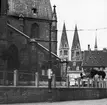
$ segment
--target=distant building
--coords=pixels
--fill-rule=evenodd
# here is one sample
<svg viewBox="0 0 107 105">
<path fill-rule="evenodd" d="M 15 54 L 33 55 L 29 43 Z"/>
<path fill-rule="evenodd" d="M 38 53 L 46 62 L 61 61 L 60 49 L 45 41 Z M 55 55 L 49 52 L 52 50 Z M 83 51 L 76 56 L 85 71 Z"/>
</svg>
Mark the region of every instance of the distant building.
<svg viewBox="0 0 107 105">
<path fill-rule="evenodd" d="M 92 50 L 90 49 L 90 45 L 88 45 L 88 50 L 85 50 L 83 54 L 83 58 L 82 67 L 83 68 L 85 73 L 88 74 L 86 73 L 90 73 L 90 69 L 93 68 L 99 71 L 100 70 L 104 70 L 106 73 L 106 78 L 107 76 L 107 51 L 105 47 L 103 50 L 98 50 L 97 41 L 97 36 L 95 39 L 95 43 L 94 50 Z"/>
<path fill-rule="evenodd" d="M 103 67 L 107 67 L 107 52 L 106 52 L 102 50 L 96 50 L 98 51 L 93 50 L 95 51 L 84 51 L 83 60 L 83 64 L 81 65 L 85 68 L 86 67 L 92 68 L 91 67 L 95 68 L 98 67 L 99 68 L 105 66 Z"/>
<path fill-rule="evenodd" d="M 73 40 L 71 50 L 71 62 L 69 62 L 69 64 L 71 68 L 72 71 L 76 71 L 77 69 L 77 71 L 81 70 L 82 59 L 82 55 L 81 46 L 80 44 L 78 32 L 77 26 L 76 24 L 75 28 Z"/>
<path fill-rule="evenodd" d="M 91 67 L 92 68 L 95 68 L 97 70 L 101 70 L 104 66 L 106 70 L 107 68 L 107 52 L 106 52 L 103 50 L 98 50 L 90 51 L 92 50 L 88 51 L 84 51 L 83 57 L 83 61 L 82 66 L 85 72 L 90 72 Z"/>
<path fill-rule="evenodd" d="M 74 36 L 73 39 L 71 51 L 71 61 L 69 61 L 69 45 L 67 37 L 66 28 L 64 23 L 63 28 L 63 30 L 60 44 L 59 51 L 59 56 L 63 62 L 62 63 L 61 69 L 62 73 L 62 77 L 65 73 L 66 76 L 66 74 L 70 76 L 70 77 L 77 78 L 79 75 L 80 77 L 80 73 L 82 72 L 81 63 L 82 65 L 82 54 L 79 38 L 78 33 L 77 26 L 75 26 Z"/>
<path fill-rule="evenodd" d="M 93 52 L 90 47 L 90 45 L 88 45 L 88 50 L 82 51 L 81 52 L 81 47 L 79 39 L 78 28 L 77 30 L 77 25 L 75 25 L 74 35 L 71 49 L 71 61 L 69 61 L 69 44 L 68 42 L 66 30 L 65 25 L 64 23 L 62 37 L 61 36 L 61 41 L 59 49 L 59 57 L 60 57 L 62 61 L 67 61 L 69 62 L 64 63 L 61 67 L 61 69 L 62 73 L 67 72 L 67 75 L 69 75 L 70 79 L 74 79 L 75 78 L 80 77 L 80 74 L 86 72 L 90 72 L 91 71 L 88 68 L 103 69 L 101 68 L 104 67 L 105 67 L 106 74 L 107 72 L 107 48 L 105 48 L 102 50 L 98 50 L 97 41 L 97 35 L 95 38 L 95 44 Z M 87 70 L 89 70 L 89 71 L 86 71 L 85 71 L 86 69 L 87 68 Z"/>
<path fill-rule="evenodd" d="M 82 63 L 82 59 L 83 61 L 82 56 L 83 52 L 81 50 L 81 45 L 80 44 L 78 32 L 77 25 L 75 25 L 75 28 L 73 40 L 71 50 L 71 61 L 69 61 L 68 65 L 68 69 L 67 74 L 69 75 L 71 83 L 69 84 L 74 85 L 75 78 L 77 78 L 81 76 L 79 75 L 83 72 L 82 69 L 82 65 L 81 67 Z"/>
</svg>

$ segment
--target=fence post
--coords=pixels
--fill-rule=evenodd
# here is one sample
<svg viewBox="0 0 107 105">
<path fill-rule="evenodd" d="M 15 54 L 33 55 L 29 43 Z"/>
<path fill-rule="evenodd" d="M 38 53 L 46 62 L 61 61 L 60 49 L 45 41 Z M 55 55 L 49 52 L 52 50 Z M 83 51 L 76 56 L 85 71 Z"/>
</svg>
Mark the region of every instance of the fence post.
<svg viewBox="0 0 107 105">
<path fill-rule="evenodd" d="M 102 80 L 102 88 L 106 87 L 104 85 L 104 80 Z"/>
<path fill-rule="evenodd" d="M 99 78 L 99 88 L 101 88 L 101 80 Z"/>
<path fill-rule="evenodd" d="M 68 89 L 69 87 L 69 76 L 67 76 L 67 78 L 66 82 Z"/>
<path fill-rule="evenodd" d="M 105 79 L 103 82 L 103 85 L 104 83 L 103 88 L 106 88 L 105 83 Z"/>
<path fill-rule="evenodd" d="M 103 80 L 101 78 L 101 88 L 103 88 Z"/>
<path fill-rule="evenodd" d="M 14 70 L 14 86 L 17 86 L 18 84 L 18 70 Z"/>
<path fill-rule="evenodd" d="M 97 89 L 97 80 L 95 80 L 95 86 Z"/>
<path fill-rule="evenodd" d="M 103 87 L 103 79 L 102 81 L 102 89 Z"/>
<path fill-rule="evenodd" d="M 53 74 L 52 79 L 52 85 L 55 89 L 56 85 L 56 81 L 55 74 Z"/>
<path fill-rule="evenodd" d="M 94 87 L 94 81 L 95 80 L 91 79 L 91 87 Z"/>
<path fill-rule="evenodd" d="M 38 87 L 39 87 L 39 76 L 37 71 L 35 74 L 35 86 Z"/>
<path fill-rule="evenodd" d="M 78 86 L 80 89 L 80 78 L 76 79 L 78 80 Z"/>
<path fill-rule="evenodd" d="M 105 81 L 105 88 L 107 88 L 107 81 Z"/>
<path fill-rule="evenodd" d="M 102 88 L 106 88 L 105 83 L 105 79 L 104 81 L 103 84 L 104 82 L 104 87 Z"/>
<path fill-rule="evenodd" d="M 107 89 L 107 81 L 105 81 L 106 87 Z"/>
<path fill-rule="evenodd" d="M 87 87 L 90 87 L 90 79 L 88 77 L 88 82 Z"/>
</svg>

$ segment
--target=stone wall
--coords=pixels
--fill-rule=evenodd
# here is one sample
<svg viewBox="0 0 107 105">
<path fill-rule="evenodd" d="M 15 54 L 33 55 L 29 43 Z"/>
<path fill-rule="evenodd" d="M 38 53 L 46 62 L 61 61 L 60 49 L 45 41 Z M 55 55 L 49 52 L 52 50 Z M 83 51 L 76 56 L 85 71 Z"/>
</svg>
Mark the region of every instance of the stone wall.
<svg viewBox="0 0 107 105">
<path fill-rule="evenodd" d="M 107 89 L 105 88 L 53 88 L 51 93 L 48 92 L 48 88 L 43 88 L 27 87 L 0 87 L 0 103 L 24 103 L 41 102 L 46 102 L 50 101 L 50 100 L 54 102 L 57 101 L 63 101 L 80 100 L 97 99 L 103 98 L 107 98 Z"/>
</svg>

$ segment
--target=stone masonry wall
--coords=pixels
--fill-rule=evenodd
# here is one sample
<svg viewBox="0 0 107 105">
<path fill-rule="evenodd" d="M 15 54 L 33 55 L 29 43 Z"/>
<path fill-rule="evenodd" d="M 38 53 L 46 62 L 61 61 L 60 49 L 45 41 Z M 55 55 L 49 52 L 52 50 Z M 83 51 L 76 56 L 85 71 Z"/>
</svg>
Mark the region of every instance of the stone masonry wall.
<svg viewBox="0 0 107 105">
<path fill-rule="evenodd" d="M 44 88 L 28 87 L 0 87 L 0 102 L 1 104 L 12 103 L 24 103 L 41 102 L 48 102 L 50 100 L 54 102 L 57 101 L 63 101 L 80 100 L 97 99 L 103 98 L 107 98 L 107 89 L 101 88 L 53 88 L 51 93 L 48 92 L 48 88 Z"/>
</svg>

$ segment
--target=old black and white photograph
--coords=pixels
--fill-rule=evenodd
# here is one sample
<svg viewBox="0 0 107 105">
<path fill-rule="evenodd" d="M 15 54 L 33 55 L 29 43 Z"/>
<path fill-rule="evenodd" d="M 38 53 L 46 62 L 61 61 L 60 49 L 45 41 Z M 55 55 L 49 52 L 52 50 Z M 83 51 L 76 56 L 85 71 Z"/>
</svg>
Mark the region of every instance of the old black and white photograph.
<svg viewBox="0 0 107 105">
<path fill-rule="evenodd" d="M 0 105 L 107 105 L 107 0 L 0 0 Z"/>
</svg>

